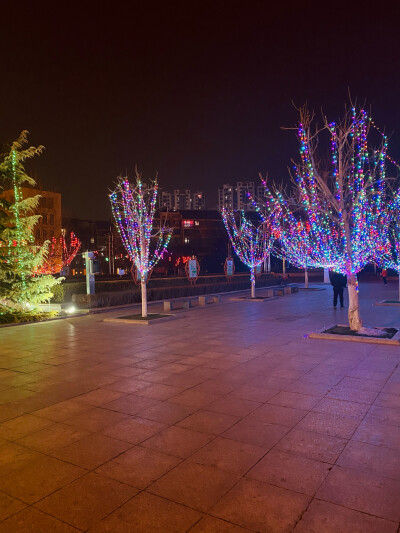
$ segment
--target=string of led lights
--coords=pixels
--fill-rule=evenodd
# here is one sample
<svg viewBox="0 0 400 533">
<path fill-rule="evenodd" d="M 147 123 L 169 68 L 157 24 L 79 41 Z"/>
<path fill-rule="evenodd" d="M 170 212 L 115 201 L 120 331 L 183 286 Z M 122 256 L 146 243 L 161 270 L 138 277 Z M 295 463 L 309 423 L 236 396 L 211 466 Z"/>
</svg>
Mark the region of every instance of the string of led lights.
<svg viewBox="0 0 400 533">
<path fill-rule="evenodd" d="M 173 231 L 163 224 L 157 232 L 152 234 L 158 189 L 156 180 L 152 187 L 144 187 L 139 175 L 136 176 L 136 186 L 130 184 L 127 178 L 120 178 L 115 189 L 110 195 L 112 211 L 118 230 L 125 248 L 131 260 L 141 275 L 141 279 L 146 280 L 147 274 L 161 258 L 169 243 Z M 152 241 L 156 240 L 154 250 L 151 254 L 150 246 Z"/>
<path fill-rule="evenodd" d="M 81 248 L 81 242 L 77 236 L 71 231 L 67 240 L 63 234 L 59 238 L 53 237 L 51 240 L 50 246 L 47 257 L 40 269 L 35 273 L 42 274 L 55 274 L 60 273 L 61 269 L 70 265 Z"/>
<path fill-rule="evenodd" d="M 261 264 L 270 252 L 275 239 L 273 229 L 270 223 L 264 219 L 260 225 L 256 226 L 247 219 L 243 211 L 237 212 L 231 211 L 223 207 L 222 210 L 222 216 L 225 227 L 234 250 L 241 262 L 250 268 L 251 284 L 254 285 L 255 281 L 255 268 Z"/>
</svg>

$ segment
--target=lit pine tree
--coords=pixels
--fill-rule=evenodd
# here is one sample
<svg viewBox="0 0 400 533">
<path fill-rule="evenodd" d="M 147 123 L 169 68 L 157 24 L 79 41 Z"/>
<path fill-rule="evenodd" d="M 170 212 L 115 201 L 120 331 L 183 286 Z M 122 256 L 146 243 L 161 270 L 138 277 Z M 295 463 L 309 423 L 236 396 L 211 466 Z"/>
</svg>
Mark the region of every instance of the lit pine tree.
<svg viewBox="0 0 400 533">
<path fill-rule="evenodd" d="M 22 185 L 35 186 L 35 181 L 25 173 L 24 161 L 42 152 L 43 146 L 24 148 L 27 143 L 27 132 L 23 131 L 4 156 L 0 164 L 0 183 L 3 191 L 12 189 L 12 199 L 5 200 L 4 193 L 0 204 L 0 308 L 2 313 L 27 311 L 34 312 L 36 305 L 50 300 L 52 296 L 52 287 L 61 281 L 50 276 L 36 275 L 46 258 L 48 246 L 48 241 L 42 246 L 35 245 L 33 230 L 40 217 L 34 213 L 39 201 L 40 197 L 23 198 L 21 189 Z"/>
</svg>

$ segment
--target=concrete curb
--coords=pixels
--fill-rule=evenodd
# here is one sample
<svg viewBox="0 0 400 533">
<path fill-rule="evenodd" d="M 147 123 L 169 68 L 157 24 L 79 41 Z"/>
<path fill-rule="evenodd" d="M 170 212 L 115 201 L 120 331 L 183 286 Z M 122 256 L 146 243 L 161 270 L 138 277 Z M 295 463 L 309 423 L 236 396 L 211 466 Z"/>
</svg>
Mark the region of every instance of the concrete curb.
<svg viewBox="0 0 400 533">
<path fill-rule="evenodd" d="M 136 324 L 143 325 L 155 325 L 161 323 L 159 322 L 164 322 L 181 318 L 176 315 L 168 315 L 164 316 L 150 320 L 144 320 L 130 319 L 122 317 L 108 318 L 103 319 L 103 322 L 110 322 L 112 323 L 136 325 Z"/>
<path fill-rule="evenodd" d="M 343 335 L 328 333 L 318 332 L 314 332 L 308 335 L 308 338 L 314 339 L 325 340 L 332 340 L 349 342 L 366 343 L 376 344 L 391 345 L 400 346 L 400 329 L 391 339 L 387 339 L 375 337 L 366 337 L 359 336 Z M 323 329 L 329 329 L 332 327 L 337 326 L 334 324 Z M 376 328 L 379 329 L 385 329 L 383 328 Z"/>
</svg>

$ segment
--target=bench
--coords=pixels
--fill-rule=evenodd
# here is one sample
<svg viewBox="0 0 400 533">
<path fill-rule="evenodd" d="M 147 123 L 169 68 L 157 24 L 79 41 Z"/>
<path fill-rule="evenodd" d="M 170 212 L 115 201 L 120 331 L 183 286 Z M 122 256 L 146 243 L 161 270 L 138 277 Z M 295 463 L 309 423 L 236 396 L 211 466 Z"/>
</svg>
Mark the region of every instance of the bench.
<svg viewBox="0 0 400 533">
<path fill-rule="evenodd" d="M 285 287 L 276 287 L 278 288 L 274 288 L 274 296 L 284 296 L 285 292 Z"/>
<path fill-rule="evenodd" d="M 286 287 L 289 288 L 290 288 L 290 293 L 297 293 L 299 292 L 299 288 L 298 285 L 294 284 L 290 284 Z"/>
<path fill-rule="evenodd" d="M 164 311 L 170 311 L 176 309 L 188 309 L 192 307 L 193 299 L 181 299 L 177 300 L 165 300 L 163 303 L 163 307 Z"/>
<path fill-rule="evenodd" d="M 199 296 L 198 299 L 199 306 L 204 306 L 211 303 L 219 303 L 220 301 L 220 296 L 218 295 L 201 295 L 203 296 Z"/>
</svg>

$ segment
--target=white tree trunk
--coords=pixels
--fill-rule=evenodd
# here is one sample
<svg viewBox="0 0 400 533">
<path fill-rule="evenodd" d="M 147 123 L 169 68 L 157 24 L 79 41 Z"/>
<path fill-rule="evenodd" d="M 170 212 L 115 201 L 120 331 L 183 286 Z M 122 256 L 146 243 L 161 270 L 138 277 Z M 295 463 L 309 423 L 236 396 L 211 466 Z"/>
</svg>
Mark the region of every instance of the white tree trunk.
<svg viewBox="0 0 400 533">
<path fill-rule="evenodd" d="M 146 282 L 143 278 L 145 277 L 143 276 L 142 275 L 141 286 L 142 308 L 142 316 L 143 318 L 147 317 L 147 287 Z"/>
<path fill-rule="evenodd" d="M 285 277 L 286 271 L 286 260 L 284 257 L 283 260 L 282 269 L 283 277 Z"/>
<path fill-rule="evenodd" d="M 307 267 L 305 267 L 305 288 L 307 289 L 309 285 L 308 272 Z"/>
<path fill-rule="evenodd" d="M 251 270 L 251 298 L 255 298 L 255 267 L 252 267 Z"/>
<path fill-rule="evenodd" d="M 324 268 L 324 283 L 330 283 L 329 276 L 329 270 L 328 268 Z"/>
<path fill-rule="evenodd" d="M 398 270 L 399 274 L 399 302 L 400 300 L 400 269 Z"/>
<path fill-rule="evenodd" d="M 347 276 L 348 293 L 349 303 L 348 316 L 350 329 L 354 331 L 358 331 L 362 326 L 362 322 L 360 314 L 359 305 L 359 295 L 357 289 L 357 280 L 356 275 L 352 274 Z"/>
</svg>

